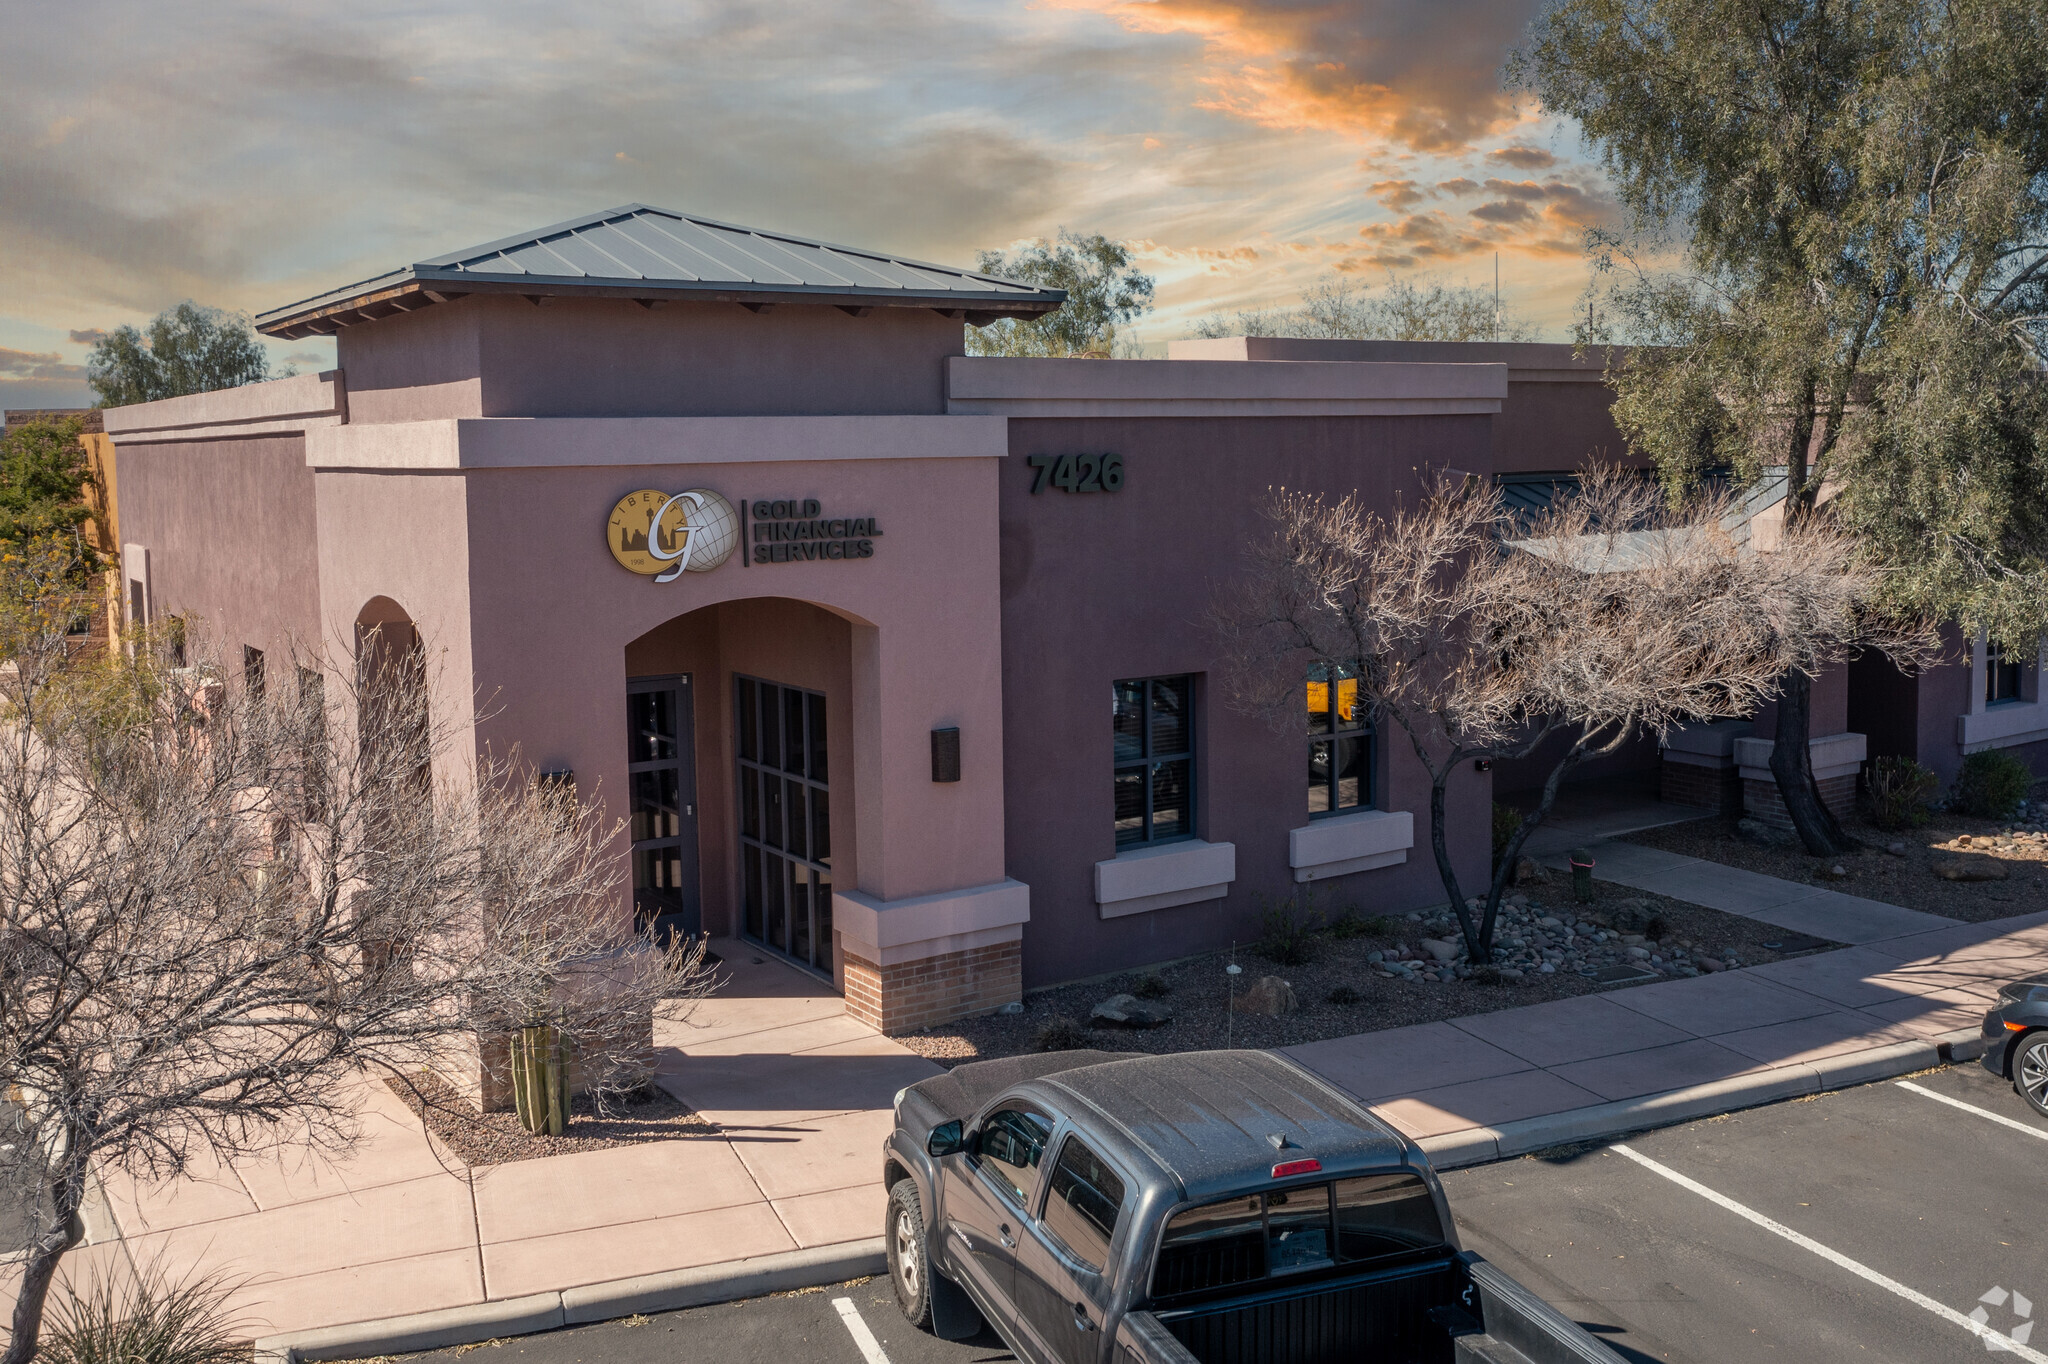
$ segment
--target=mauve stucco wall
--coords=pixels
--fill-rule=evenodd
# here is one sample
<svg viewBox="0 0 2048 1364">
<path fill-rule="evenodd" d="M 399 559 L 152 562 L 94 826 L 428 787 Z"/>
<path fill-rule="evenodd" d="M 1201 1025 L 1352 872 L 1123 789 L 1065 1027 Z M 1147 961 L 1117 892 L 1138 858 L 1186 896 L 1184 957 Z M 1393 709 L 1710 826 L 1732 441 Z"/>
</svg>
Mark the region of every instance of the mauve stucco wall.
<svg viewBox="0 0 2048 1364">
<path fill-rule="evenodd" d="M 196 618 L 201 634 L 238 669 L 242 645 L 280 654 L 289 640 L 309 647 L 321 637 L 314 476 L 304 463 L 303 438 L 292 435 L 238 440 L 115 447 L 120 523 L 124 541 L 147 547 L 154 611 Z"/>
<path fill-rule="evenodd" d="M 475 295 L 341 331 L 337 340 L 339 363 L 348 375 L 352 420 L 372 422 L 454 416 L 642 416 L 942 413 L 944 360 L 964 353 L 964 323 L 924 308 L 878 308 L 858 319 L 830 306 L 779 304 L 760 314 L 729 303 L 672 303 L 651 311 L 627 299 L 549 299 L 539 307 L 516 295 Z"/>
<path fill-rule="evenodd" d="M 861 817 L 842 846 L 835 821 L 835 853 L 857 861 L 857 887 L 885 901 L 987 884 L 1003 877 L 1000 641 L 992 606 L 997 594 L 995 460 L 926 459 L 478 472 L 466 477 L 475 678 L 496 711 L 479 732 L 488 743 L 518 742 L 537 767 L 574 769 L 581 791 L 602 793 L 613 815 L 625 814 L 624 682 L 650 645 L 643 638 L 675 618 L 719 604 L 718 681 L 697 693 L 699 797 L 711 813 L 699 832 L 708 871 L 730 843 L 730 728 L 718 714 L 732 669 L 823 688 L 832 702 L 834 810 L 858 800 Z M 730 499 L 817 497 L 827 516 L 875 516 L 883 533 L 870 560 L 724 566 L 662 585 L 619 568 L 605 546 L 603 523 L 616 499 L 638 488 L 712 487 Z M 941 786 L 930 781 L 928 730 L 960 724 L 965 736 L 963 782 Z M 707 916 L 717 923 L 719 881 L 703 877 Z"/>
<path fill-rule="evenodd" d="M 1511 369 L 1507 397 L 1493 427 L 1491 473 L 1568 471 L 1578 469 L 1593 461 L 1634 466 L 1647 465 L 1647 458 L 1630 455 L 1611 414 L 1614 393 L 1606 384 L 1593 382 L 1517 382 Z"/>
<path fill-rule="evenodd" d="M 1306 823 L 1306 736 L 1277 735 L 1262 721 L 1232 712 L 1221 700 L 1213 645 L 1202 622 L 1214 586 L 1237 569 L 1245 539 L 1262 531 L 1259 504 L 1274 484 L 1340 496 L 1356 488 L 1374 507 L 1388 507 L 1397 488 L 1414 495 L 1420 466 L 1485 467 L 1488 416 L 1382 418 L 1020 419 L 1010 422 L 1010 457 L 1002 471 L 1004 730 L 1009 873 L 1032 887 L 1032 916 L 1024 931 L 1026 982 L 1033 986 L 1164 960 L 1256 938 L 1259 900 L 1293 893 L 1287 832 Z M 1093 864 L 1114 856 L 1110 691 L 1116 678 L 1198 673 L 1198 831 L 1205 840 L 1236 844 L 1237 880 L 1223 900 L 1103 920 L 1093 897 Z M 1414 811 L 1416 844 L 1405 864 L 1323 883 L 1323 904 L 1366 912 L 1404 912 L 1445 899 L 1428 843 L 1427 777 L 1398 730 L 1382 737 L 1383 808 Z M 1124 455 L 1127 484 L 1118 493 L 1032 493 L 1028 455 L 1106 450 Z M 1467 768 L 1451 786 L 1450 846 L 1461 877 L 1476 886 L 1488 858 L 1490 782 Z"/>
</svg>

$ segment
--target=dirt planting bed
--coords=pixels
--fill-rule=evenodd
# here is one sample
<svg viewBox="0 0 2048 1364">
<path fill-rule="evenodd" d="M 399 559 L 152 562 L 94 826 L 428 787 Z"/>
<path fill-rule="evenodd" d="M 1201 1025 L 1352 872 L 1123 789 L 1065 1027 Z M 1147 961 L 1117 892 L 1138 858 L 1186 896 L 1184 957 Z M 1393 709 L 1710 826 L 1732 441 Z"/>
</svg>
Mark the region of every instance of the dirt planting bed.
<svg viewBox="0 0 2048 1364">
<path fill-rule="evenodd" d="M 652 1086 L 615 1105 L 612 1114 L 600 1115 L 589 1097 L 577 1097 L 571 1103 L 571 1118 L 562 1137 L 526 1133 L 512 1112 L 481 1113 L 464 1096 L 436 1077 L 424 1074 L 387 1082 L 389 1087 L 425 1124 L 445 1152 L 466 1167 L 479 1167 L 656 1141 L 713 1138 L 719 1134 L 716 1127 L 664 1091 Z"/>
<path fill-rule="evenodd" d="M 1837 947 L 1744 918 L 1596 880 L 1592 904 L 1574 904 L 1570 887 L 1553 874 L 1549 883 L 1516 892 L 1525 903 L 1504 914 L 1495 954 L 1506 970 L 1435 962 L 1421 943 L 1457 938 L 1449 913 L 1363 920 L 1309 935 L 1306 962 L 1276 963 L 1253 946 L 1029 994 L 1021 1014 L 984 1016 L 903 1035 L 897 1041 L 944 1066 L 1059 1046 L 1165 1053 L 1224 1047 L 1276 1047 L 1481 1013 L 1719 969 L 1759 964 Z M 1171 1022 L 1149 1029 L 1088 1026 L 1094 1006 L 1122 993 L 1172 1014 Z M 1266 975 L 1287 981 L 1298 1008 L 1281 1017 L 1229 1012 L 1226 999 L 1251 992 Z M 1633 970 L 1643 972 L 1637 980 L 1600 981 L 1594 975 Z M 1647 928 L 1662 936 L 1632 932 L 1622 941 L 1622 928 Z M 1243 970 L 1233 979 L 1225 969 L 1234 960 Z M 1398 968 L 1387 963 L 1398 951 L 1407 961 Z M 1584 931 L 1564 932 L 1566 923 L 1582 924 Z"/>
</svg>

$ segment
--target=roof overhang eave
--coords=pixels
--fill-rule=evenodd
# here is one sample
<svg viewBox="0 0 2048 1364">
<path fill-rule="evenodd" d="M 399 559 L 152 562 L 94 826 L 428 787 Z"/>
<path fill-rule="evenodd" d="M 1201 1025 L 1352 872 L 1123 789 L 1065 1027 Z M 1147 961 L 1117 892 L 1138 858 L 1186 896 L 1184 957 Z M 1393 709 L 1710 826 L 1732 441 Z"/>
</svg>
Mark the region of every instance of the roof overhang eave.
<svg viewBox="0 0 2048 1364">
<path fill-rule="evenodd" d="M 342 328 L 475 294 L 498 294 L 540 298 L 589 298 L 629 300 L 645 304 L 676 302 L 732 303 L 757 306 L 781 303 L 860 309 L 881 307 L 929 309 L 960 316 L 964 322 L 980 325 L 1005 317 L 1032 318 L 1053 311 L 1065 303 L 1064 291 L 1046 290 L 1034 292 L 939 290 L 926 293 L 880 286 L 848 286 L 827 291 L 813 286 L 703 281 L 595 281 L 571 277 L 513 276 L 416 266 L 359 286 L 258 315 L 255 326 L 260 333 L 285 339 L 334 334 Z"/>
</svg>

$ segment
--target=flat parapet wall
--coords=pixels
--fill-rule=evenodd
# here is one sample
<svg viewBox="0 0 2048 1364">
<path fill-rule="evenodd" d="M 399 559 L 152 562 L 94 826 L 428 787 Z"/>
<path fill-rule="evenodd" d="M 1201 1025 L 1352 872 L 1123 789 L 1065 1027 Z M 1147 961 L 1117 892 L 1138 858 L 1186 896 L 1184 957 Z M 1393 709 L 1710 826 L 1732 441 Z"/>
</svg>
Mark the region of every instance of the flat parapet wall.
<svg viewBox="0 0 2048 1364">
<path fill-rule="evenodd" d="M 1509 382 L 1601 383 L 1605 380 L 1604 348 L 1589 348 L 1582 353 L 1568 343 L 1399 341 L 1237 336 L 1233 337 L 1180 339 L 1169 342 L 1168 357 L 1174 361 L 1315 362 L 1457 364 L 1490 363 L 1507 365 Z"/>
<path fill-rule="evenodd" d="M 341 425 L 347 420 L 346 386 L 340 369 L 109 409 L 104 414 L 105 431 L 118 446 L 242 438 L 302 432 L 311 427 Z"/>
<path fill-rule="evenodd" d="M 947 411 L 953 414 L 1031 417 L 1226 416 L 1400 416 L 1498 413 L 1507 394 L 1508 366 L 1498 363 L 1249 362 L 1228 367 L 1195 360 L 1143 361 L 954 357 L 947 366 Z"/>
</svg>

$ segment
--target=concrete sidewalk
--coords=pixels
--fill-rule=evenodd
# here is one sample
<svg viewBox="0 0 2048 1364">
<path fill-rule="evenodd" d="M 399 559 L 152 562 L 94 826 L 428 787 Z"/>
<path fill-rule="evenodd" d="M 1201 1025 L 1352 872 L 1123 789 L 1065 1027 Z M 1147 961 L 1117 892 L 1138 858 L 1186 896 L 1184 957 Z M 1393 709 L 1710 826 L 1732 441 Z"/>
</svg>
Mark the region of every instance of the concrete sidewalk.
<svg viewBox="0 0 2048 1364">
<path fill-rule="evenodd" d="M 661 1085 L 721 1128 L 717 1137 L 645 1143 L 467 1171 L 425 1134 L 417 1118 L 380 1082 L 357 1091 L 364 1138 L 344 1163 L 299 1156 L 204 1166 L 172 1184 L 140 1185 L 117 1175 L 106 1180 L 103 1209 L 87 1221 L 92 1242 L 66 1256 L 63 1272 L 75 1281 L 94 1270 L 124 1274 L 153 1259 L 174 1275 L 199 1267 L 250 1279 L 231 1304 L 253 1335 L 265 1336 L 480 1304 L 871 1239 L 879 1235 L 885 1207 L 877 1156 L 896 1089 L 939 1072 L 938 1067 L 846 1016 L 841 998 L 821 982 L 734 941 L 717 941 L 728 984 L 687 1022 L 657 1019 Z M 0 1262 L 0 1299 L 11 1303 L 19 1266 Z"/>
<path fill-rule="evenodd" d="M 661 1083 L 721 1127 L 717 1137 L 644 1144 L 468 1171 L 445 1160 L 409 1112 L 379 1084 L 362 1088 L 365 1142 L 346 1164 L 253 1162 L 153 1188 L 109 1181 L 111 1224 L 66 1260 L 66 1273 L 160 1259 L 174 1273 L 200 1265 L 255 1276 L 236 1301 L 255 1334 L 319 1332 L 319 1357 L 349 1357 L 498 1336 L 684 1301 L 716 1301 L 762 1283 L 794 1288 L 806 1271 L 844 1277 L 872 1251 L 885 1207 L 877 1157 L 894 1091 L 938 1068 L 846 1016 L 842 1001 L 813 978 L 726 941 L 733 982 L 690 1023 L 663 1022 Z M 2048 912 L 1984 925 L 1947 925 L 1807 958 L 1294 1047 L 1288 1053 L 1367 1103 L 1450 1167 L 1588 1136 L 1608 1135 L 1934 1065 L 1943 1042 L 1972 1036 L 1998 983 L 2048 967 Z"/>
<path fill-rule="evenodd" d="M 2019 976 L 2048 970 L 2048 912 L 1984 924 L 1954 925 L 1769 965 L 1570 998 L 1487 1014 L 1295 1046 L 1286 1053 L 1361 1099 L 1401 1130 L 1422 1140 L 1441 1164 L 1457 1165 L 1537 1149 L 1579 1136 L 1623 1131 L 1937 1064 L 1944 1046 L 1968 1048 L 1999 985 Z"/>
</svg>

